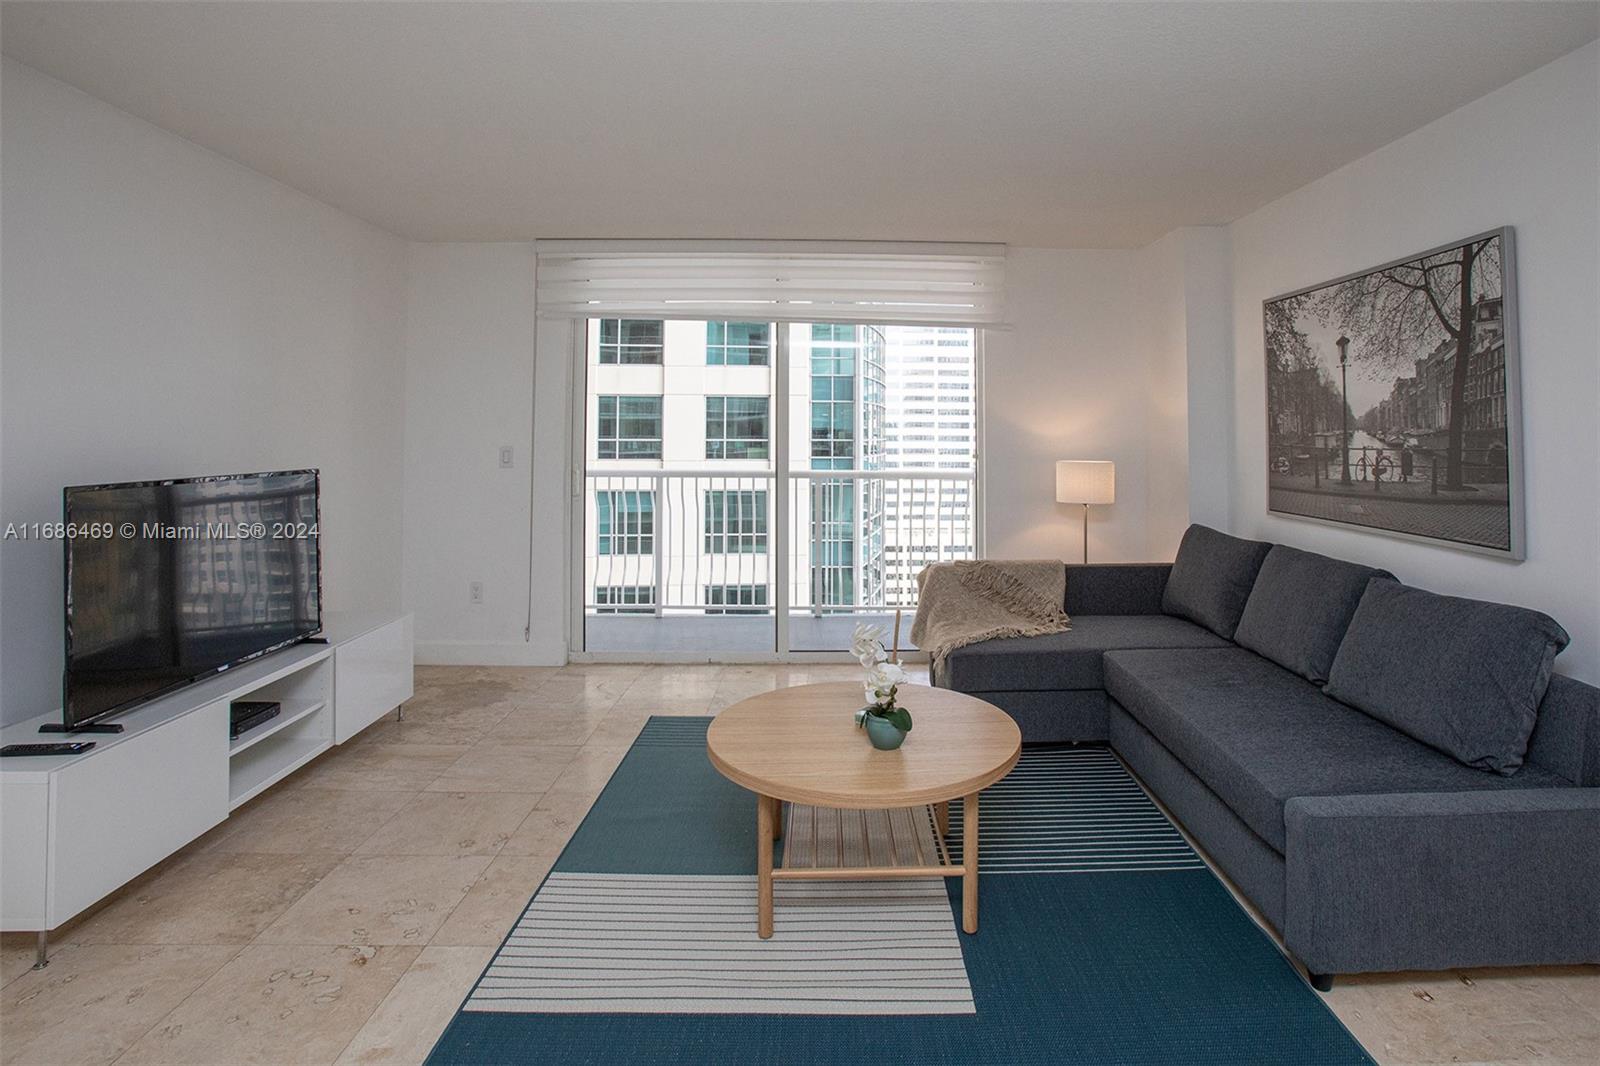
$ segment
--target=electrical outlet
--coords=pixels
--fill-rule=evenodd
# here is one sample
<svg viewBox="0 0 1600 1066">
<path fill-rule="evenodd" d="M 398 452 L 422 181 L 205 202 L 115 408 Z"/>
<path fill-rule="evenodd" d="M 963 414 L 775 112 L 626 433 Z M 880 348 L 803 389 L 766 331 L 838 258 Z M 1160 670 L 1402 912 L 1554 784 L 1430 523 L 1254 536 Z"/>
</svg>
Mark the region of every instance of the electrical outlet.
<svg viewBox="0 0 1600 1066">
<path fill-rule="evenodd" d="M 502 445 L 499 449 L 499 466 L 502 468 L 512 468 L 514 465 L 514 456 L 513 447 L 509 445 Z"/>
<path fill-rule="evenodd" d="M 474 581 L 469 583 L 469 603 L 481 605 L 484 601 L 484 587 L 482 581 Z"/>
</svg>

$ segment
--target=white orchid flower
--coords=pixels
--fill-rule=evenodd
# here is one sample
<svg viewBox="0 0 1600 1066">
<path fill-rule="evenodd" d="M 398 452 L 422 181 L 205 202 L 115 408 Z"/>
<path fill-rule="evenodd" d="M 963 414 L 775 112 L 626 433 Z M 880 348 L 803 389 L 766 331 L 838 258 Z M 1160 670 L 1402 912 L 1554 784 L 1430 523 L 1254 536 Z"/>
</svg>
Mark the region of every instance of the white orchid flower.
<svg viewBox="0 0 1600 1066">
<path fill-rule="evenodd" d="M 859 622 L 854 629 L 851 645 L 851 653 L 864 668 L 869 670 L 877 663 L 886 658 L 882 642 L 883 630 Z"/>
<path fill-rule="evenodd" d="M 905 682 L 908 676 L 900 664 L 889 662 L 881 662 L 874 665 L 869 669 L 864 687 L 867 701 L 878 706 L 889 706 L 893 702 L 897 686 Z"/>
<path fill-rule="evenodd" d="M 868 672 L 868 683 L 881 690 L 894 687 L 906 681 L 908 676 L 905 671 L 899 664 L 890 662 L 883 662 L 875 665 Z"/>
</svg>

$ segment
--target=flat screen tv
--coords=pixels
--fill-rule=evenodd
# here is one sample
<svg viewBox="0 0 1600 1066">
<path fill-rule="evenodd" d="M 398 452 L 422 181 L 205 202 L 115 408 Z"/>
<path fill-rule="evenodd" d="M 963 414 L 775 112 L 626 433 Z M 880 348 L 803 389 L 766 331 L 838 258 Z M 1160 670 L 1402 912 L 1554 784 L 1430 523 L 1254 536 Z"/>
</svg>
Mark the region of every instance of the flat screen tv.
<svg viewBox="0 0 1600 1066">
<path fill-rule="evenodd" d="M 315 635 L 321 630 L 318 471 L 299 470 L 65 488 L 64 492 L 65 550 L 65 620 L 64 721 L 69 730 L 112 716 L 180 686 Z"/>
</svg>

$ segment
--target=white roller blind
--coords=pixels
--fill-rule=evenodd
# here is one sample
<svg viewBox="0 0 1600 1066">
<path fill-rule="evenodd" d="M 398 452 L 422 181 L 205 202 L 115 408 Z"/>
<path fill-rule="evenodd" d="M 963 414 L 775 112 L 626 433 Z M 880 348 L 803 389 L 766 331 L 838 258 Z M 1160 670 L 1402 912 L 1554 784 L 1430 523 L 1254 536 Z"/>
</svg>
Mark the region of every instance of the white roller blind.
<svg viewBox="0 0 1600 1066">
<path fill-rule="evenodd" d="M 842 244 L 814 242 L 688 242 L 540 241 L 538 247 L 537 302 L 540 316 L 573 318 L 616 317 L 784 321 L 841 321 L 965 326 L 992 325 L 1002 322 L 1004 245 Z"/>
</svg>

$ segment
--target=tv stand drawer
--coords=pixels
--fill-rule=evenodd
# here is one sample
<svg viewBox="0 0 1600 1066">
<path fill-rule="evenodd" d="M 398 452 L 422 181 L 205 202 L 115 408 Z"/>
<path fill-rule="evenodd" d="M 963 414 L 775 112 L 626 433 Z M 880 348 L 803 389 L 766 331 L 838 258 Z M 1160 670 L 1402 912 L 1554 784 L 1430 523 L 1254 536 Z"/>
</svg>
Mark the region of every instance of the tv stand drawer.
<svg viewBox="0 0 1600 1066">
<path fill-rule="evenodd" d="M 335 742 L 343 743 L 413 696 L 413 617 L 407 614 L 353 636 L 345 637 L 339 634 L 339 625 L 334 626 L 334 712 Z"/>
<path fill-rule="evenodd" d="M 51 775 L 51 819 L 49 867 L 49 929 L 58 925 L 222 822 L 228 816 L 228 702 L 219 701 L 146 730 Z"/>
</svg>

